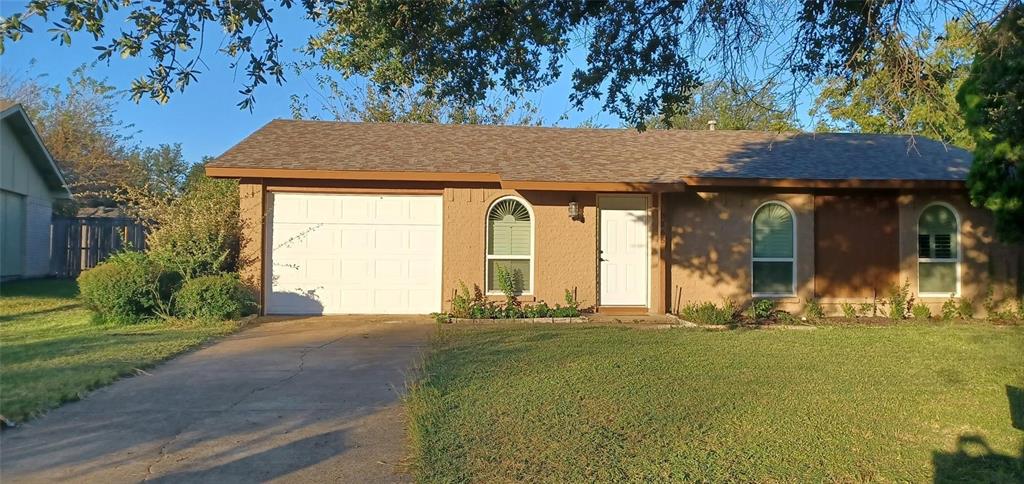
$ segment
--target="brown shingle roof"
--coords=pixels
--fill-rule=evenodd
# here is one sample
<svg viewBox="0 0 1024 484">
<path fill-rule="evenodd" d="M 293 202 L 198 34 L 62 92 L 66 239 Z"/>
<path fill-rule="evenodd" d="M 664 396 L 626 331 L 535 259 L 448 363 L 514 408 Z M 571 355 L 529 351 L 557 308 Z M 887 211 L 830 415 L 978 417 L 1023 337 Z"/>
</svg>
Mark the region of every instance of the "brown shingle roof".
<svg viewBox="0 0 1024 484">
<path fill-rule="evenodd" d="M 842 180 L 922 180 L 955 181 L 965 179 L 971 159 L 969 152 L 922 137 L 866 134 L 769 133 L 753 131 L 724 131 L 653 130 L 641 133 L 628 129 L 582 129 L 500 126 L 367 123 L 273 120 L 211 162 L 210 167 L 358 171 L 443 172 L 455 173 L 491 173 L 511 181 L 674 183 L 686 177 L 765 179 Z"/>
</svg>

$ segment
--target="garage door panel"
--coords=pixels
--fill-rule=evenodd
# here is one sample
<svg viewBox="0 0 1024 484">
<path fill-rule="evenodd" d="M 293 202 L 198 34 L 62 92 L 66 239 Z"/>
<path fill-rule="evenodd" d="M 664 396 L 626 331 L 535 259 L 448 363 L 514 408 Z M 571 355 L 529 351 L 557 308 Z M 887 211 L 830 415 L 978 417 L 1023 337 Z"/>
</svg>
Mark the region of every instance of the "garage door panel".
<svg viewBox="0 0 1024 484">
<path fill-rule="evenodd" d="M 405 246 L 405 230 L 397 229 L 377 229 L 374 233 L 374 244 L 373 248 L 377 251 L 397 251 L 402 250 Z"/>
<path fill-rule="evenodd" d="M 272 198 L 272 224 L 269 230 L 271 267 L 267 313 L 297 314 L 324 313 L 426 313 L 440 310 L 441 297 L 440 288 L 441 197 L 333 195 L 273 193 Z"/>
<path fill-rule="evenodd" d="M 341 241 L 340 248 L 345 251 L 364 250 L 370 248 L 370 243 L 369 243 L 371 232 L 370 228 L 350 227 L 344 227 L 340 229 L 341 235 L 340 239 Z"/>
</svg>

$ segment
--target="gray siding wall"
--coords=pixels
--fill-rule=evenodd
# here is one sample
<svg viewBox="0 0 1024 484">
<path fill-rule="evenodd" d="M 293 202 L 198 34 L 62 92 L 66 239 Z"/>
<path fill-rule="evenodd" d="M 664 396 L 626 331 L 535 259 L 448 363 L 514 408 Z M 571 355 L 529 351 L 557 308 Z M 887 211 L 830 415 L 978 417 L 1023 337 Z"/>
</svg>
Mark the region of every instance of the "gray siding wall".
<svg viewBox="0 0 1024 484">
<path fill-rule="evenodd" d="M 44 276 L 50 273 L 50 252 L 51 248 L 50 229 L 52 214 L 52 204 L 49 200 L 32 197 L 28 197 L 26 204 L 25 241 L 24 277 L 35 277 Z"/>
</svg>

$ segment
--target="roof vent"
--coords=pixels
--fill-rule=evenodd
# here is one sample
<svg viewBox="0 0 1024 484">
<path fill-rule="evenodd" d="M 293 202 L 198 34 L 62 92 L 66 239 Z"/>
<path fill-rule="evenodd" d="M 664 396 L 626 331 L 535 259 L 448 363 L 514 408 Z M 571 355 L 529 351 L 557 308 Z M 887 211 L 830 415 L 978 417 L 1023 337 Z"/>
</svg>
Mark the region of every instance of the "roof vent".
<svg viewBox="0 0 1024 484">
<path fill-rule="evenodd" d="M 717 122 L 714 120 L 709 120 L 707 123 L 709 132 L 710 131 L 715 131 Z"/>
</svg>

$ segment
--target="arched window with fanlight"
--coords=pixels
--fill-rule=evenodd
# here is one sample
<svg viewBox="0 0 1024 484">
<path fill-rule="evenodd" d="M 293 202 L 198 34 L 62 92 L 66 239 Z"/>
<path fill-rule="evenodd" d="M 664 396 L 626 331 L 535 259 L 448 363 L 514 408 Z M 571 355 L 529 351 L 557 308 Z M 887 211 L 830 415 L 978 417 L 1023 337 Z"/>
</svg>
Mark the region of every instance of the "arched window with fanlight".
<svg viewBox="0 0 1024 484">
<path fill-rule="evenodd" d="M 755 212 L 752 221 L 752 291 L 755 296 L 789 296 L 795 294 L 795 217 L 791 208 L 782 202 L 773 201 L 762 204 Z"/>
<path fill-rule="evenodd" d="M 946 297 L 959 295 L 959 259 L 960 255 L 959 218 L 955 210 L 949 205 L 942 203 L 935 203 L 928 206 L 922 211 L 918 221 L 918 291 L 920 295 Z"/>
<path fill-rule="evenodd" d="M 490 293 L 500 292 L 498 275 L 502 268 L 514 277 L 517 293 L 531 293 L 533 274 L 533 211 L 526 202 L 516 197 L 501 197 L 493 203 L 487 213 L 486 248 L 486 290 Z"/>
</svg>

